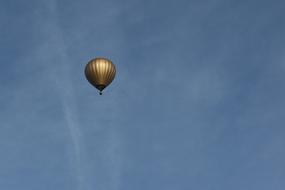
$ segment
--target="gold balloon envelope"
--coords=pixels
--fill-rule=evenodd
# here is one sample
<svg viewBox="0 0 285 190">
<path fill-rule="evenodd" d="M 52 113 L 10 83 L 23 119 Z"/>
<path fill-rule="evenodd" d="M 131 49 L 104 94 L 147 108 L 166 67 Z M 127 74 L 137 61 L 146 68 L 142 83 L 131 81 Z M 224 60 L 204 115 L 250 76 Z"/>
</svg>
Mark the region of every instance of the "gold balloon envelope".
<svg viewBox="0 0 285 190">
<path fill-rule="evenodd" d="M 96 58 L 89 61 L 85 68 L 85 75 L 88 81 L 96 88 L 100 91 L 100 95 L 102 95 L 102 91 L 112 82 L 115 77 L 116 71 L 115 65 L 109 60 L 105 58 Z"/>
</svg>

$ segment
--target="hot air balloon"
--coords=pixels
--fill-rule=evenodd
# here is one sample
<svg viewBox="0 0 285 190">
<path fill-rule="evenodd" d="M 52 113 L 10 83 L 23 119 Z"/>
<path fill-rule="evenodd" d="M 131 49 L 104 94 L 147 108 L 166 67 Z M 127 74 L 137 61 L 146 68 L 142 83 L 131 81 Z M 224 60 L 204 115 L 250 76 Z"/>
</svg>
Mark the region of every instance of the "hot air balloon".
<svg viewBox="0 0 285 190">
<path fill-rule="evenodd" d="M 109 59 L 103 58 L 96 58 L 89 61 L 85 68 L 85 75 L 88 81 L 96 88 L 101 92 L 98 94 L 102 95 L 102 91 L 112 82 L 115 77 L 116 71 L 115 65 Z"/>
</svg>

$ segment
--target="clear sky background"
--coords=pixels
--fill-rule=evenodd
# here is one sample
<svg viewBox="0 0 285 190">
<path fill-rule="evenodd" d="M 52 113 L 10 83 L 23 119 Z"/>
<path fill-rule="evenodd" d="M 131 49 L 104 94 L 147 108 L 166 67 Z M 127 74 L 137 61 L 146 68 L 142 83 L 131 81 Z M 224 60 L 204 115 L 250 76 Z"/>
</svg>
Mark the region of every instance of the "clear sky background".
<svg viewBox="0 0 285 190">
<path fill-rule="evenodd" d="M 284 0 L 107 0 L 102 1 L 92 0 L 77 1 L 73 0 L 0 0 L 0 190 L 7 190 L 277 190 L 285 190 L 285 47 Z M 117 65 L 117 76 L 101 97 L 85 78 L 84 67 L 89 60 L 97 56 L 110 58 Z"/>
</svg>

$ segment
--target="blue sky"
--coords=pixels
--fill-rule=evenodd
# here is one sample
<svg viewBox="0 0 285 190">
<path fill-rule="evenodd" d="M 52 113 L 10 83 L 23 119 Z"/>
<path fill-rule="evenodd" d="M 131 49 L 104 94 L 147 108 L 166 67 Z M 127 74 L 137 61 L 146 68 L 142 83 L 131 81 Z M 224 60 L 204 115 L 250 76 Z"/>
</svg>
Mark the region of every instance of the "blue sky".
<svg viewBox="0 0 285 190">
<path fill-rule="evenodd" d="M 285 186 L 285 88 L 285 48 L 284 1 L 254 0 L 247 1 L 221 0 L 204 1 L 190 0 L 149 0 L 93 1 L 52 0 L 8 1 L 0 0 L 0 65 L 0 189 L 7 190 L 190 190 L 284 190 Z M 101 56 L 110 58 L 117 65 L 117 76 L 102 96 L 86 81 L 83 68 L 90 59 Z"/>
</svg>

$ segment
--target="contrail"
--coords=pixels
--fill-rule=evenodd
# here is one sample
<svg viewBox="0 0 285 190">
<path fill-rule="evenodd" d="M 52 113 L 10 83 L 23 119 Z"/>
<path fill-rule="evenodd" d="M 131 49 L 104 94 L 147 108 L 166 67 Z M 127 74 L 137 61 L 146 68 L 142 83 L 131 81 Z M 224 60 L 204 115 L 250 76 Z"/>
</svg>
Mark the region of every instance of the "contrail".
<svg viewBox="0 0 285 190">
<path fill-rule="evenodd" d="M 81 157 L 82 153 L 81 146 L 81 133 L 79 127 L 76 109 L 73 86 L 72 85 L 70 80 L 69 71 L 68 65 L 65 64 L 60 66 L 63 68 L 57 67 L 57 69 L 62 70 L 58 73 L 53 73 L 53 79 L 56 85 L 57 90 L 59 94 L 62 105 L 64 116 L 65 121 L 69 130 L 74 150 L 75 154 L 75 162 L 78 184 L 78 189 L 81 190 L 82 188 L 83 178 L 81 169 Z M 64 63 L 68 63 L 69 62 L 64 53 L 66 52 L 63 52 L 61 61 Z"/>
<path fill-rule="evenodd" d="M 51 76 L 59 95 L 63 110 L 65 122 L 66 122 L 71 139 L 72 147 L 74 153 L 74 157 L 70 158 L 70 161 L 75 173 L 74 176 L 76 180 L 78 190 L 87 190 L 91 189 L 92 182 L 87 183 L 90 176 L 87 176 L 86 172 L 92 173 L 95 171 L 89 171 L 85 168 L 86 164 L 85 163 L 88 159 L 86 156 L 87 152 L 84 149 L 84 143 L 80 129 L 74 94 L 74 88 L 72 82 L 71 69 L 70 63 L 73 62 L 69 58 L 63 32 L 58 22 L 56 0 L 47 2 L 51 14 L 49 26 L 47 30 L 50 38 L 47 50 L 53 52 L 51 53 L 55 56 L 51 58 L 55 60 L 55 62 L 51 68 Z M 120 186 L 122 162 L 122 146 L 121 137 L 116 130 L 108 132 L 106 141 L 104 141 L 107 148 L 103 150 L 98 147 L 100 154 L 104 155 L 105 161 L 98 163 L 103 165 L 106 170 L 103 176 L 98 176 L 99 180 L 102 177 L 109 179 L 110 184 L 104 184 L 108 189 L 117 190 Z M 110 125 L 114 126 L 117 124 L 115 115 L 110 120 Z M 114 107 L 118 106 L 114 99 L 113 102 L 108 106 Z M 100 181 L 95 185 L 99 187 L 101 186 Z M 56 46 L 56 50 L 52 48 Z M 96 176 L 96 173 L 93 174 Z"/>
<path fill-rule="evenodd" d="M 74 158 L 71 158 L 71 163 L 74 167 L 76 180 L 77 180 L 77 189 L 80 190 L 87 189 L 84 186 L 84 176 L 81 168 L 82 160 L 82 155 L 83 153 L 81 147 L 81 133 L 79 127 L 77 115 L 75 102 L 74 91 L 73 86 L 71 82 L 70 69 L 69 63 L 71 62 L 68 57 L 65 43 L 64 43 L 62 31 L 57 22 L 57 18 L 56 1 L 49 1 L 48 6 L 51 16 L 50 23 L 53 29 L 48 31 L 52 33 L 51 40 L 48 42 L 56 45 L 57 49 L 54 53 L 55 55 L 54 59 L 56 59 L 58 64 L 56 65 L 54 64 L 53 70 L 51 72 L 51 76 L 57 90 L 59 94 L 62 105 L 64 116 L 65 121 L 67 125 L 70 135 L 73 149 L 74 153 Z M 51 47 L 49 51 L 54 51 Z"/>
<path fill-rule="evenodd" d="M 78 185 L 78 189 L 81 190 L 83 187 L 83 174 L 81 170 L 81 165 L 82 161 L 81 158 L 82 154 L 81 145 L 81 135 L 79 127 L 78 122 L 75 106 L 74 104 L 73 89 L 70 83 L 68 80 L 64 80 L 65 82 L 62 81 L 62 78 L 55 78 L 59 94 L 61 99 L 63 110 L 65 120 L 67 124 L 67 126 L 69 130 L 72 142 L 72 147 L 73 145 L 75 159 L 73 164 L 75 165 L 76 175 Z M 64 88 L 61 87 L 64 86 Z"/>
</svg>

